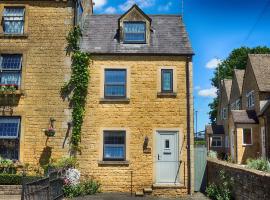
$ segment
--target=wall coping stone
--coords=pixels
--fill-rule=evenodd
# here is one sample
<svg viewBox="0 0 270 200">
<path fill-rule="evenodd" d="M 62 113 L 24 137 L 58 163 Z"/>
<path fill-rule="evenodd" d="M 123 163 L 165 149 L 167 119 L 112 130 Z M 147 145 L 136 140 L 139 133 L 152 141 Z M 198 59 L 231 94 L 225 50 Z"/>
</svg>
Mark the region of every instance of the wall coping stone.
<svg viewBox="0 0 270 200">
<path fill-rule="evenodd" d="M 216 164 L 223 165 L 221 166 L 232 168 L 238 170 L 247 172 L 260 176 L 265 176 L 270 178 L 270 173 L 261 171 L 254 169 L 249 169 L 243 166 L 246 166 L 244 165 L 240 165 L 228 162 L 215 159 L 209 158 L 207 158 L 207 162 L 210 162 Z"/>
</svg>

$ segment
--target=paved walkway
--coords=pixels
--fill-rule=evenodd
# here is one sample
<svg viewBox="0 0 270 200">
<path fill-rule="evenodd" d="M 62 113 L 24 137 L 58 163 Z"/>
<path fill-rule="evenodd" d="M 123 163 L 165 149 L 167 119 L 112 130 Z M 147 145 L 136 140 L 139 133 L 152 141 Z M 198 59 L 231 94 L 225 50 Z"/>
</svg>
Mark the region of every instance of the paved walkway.
<svg viewBox="0 0 270 200">
<path fill-rule="evenodd" d="M 152 196 L 136 197 L 132 196 L 131 198 L 130 194 L 126 194 L 108 193 L 102 193 L 100 194 L 95 195 L 80 197 L 74 199 L 77 200 L 176 200 L 176 198 L 164 198 Z M 195 193 L 194 195 L 182 198 L 177 198 L 177 200 L 209 200 L 209 198 L 208 198 L 201 193 Z"/>
<path fill-rule="evenodd" d="M 100 193 L 102 194 L 88 196 L 80 197 L 73 199 L 76 200 L 176 200 L 174 197 L 174 199 L 170 198 L 164 198 L 151 196 L 139 197 L 132 197 L 128 194 L 119 194 L 113 193 L 115 194 L 105 193 Z M 177 198 L 177 200 L 210 200 L 207 197 L 200 193 L 195 193 L 194 195 L 183 198 Z M 19 195 L 0 195 L 0 200 L 21 200 L 21 196 Z"/>
</svg>

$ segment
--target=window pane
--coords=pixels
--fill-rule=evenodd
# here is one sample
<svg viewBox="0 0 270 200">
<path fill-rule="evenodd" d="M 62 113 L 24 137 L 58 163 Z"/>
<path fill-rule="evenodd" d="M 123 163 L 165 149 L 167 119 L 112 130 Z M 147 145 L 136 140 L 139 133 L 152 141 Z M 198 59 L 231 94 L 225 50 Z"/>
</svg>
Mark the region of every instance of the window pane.
<svg viewBox="0 0 270 200">
<path fill-rule="evenodd" d="M 127 42 L 145 42 L 145 34 L 146 30 L 145 23 L 143 22 L 135 22 L 137 23 L 131 22 L 125 22 L 124 25 L 124 41 Z"/>
<path fill-rule="evenodd" d="M 124 97 L 125 95 L 125 86 L 106 86 L 105 89 L 105 94 L 107 95 L 104 95 L 108 97 L 113 96 L 111 97 L 115 96 L 118 97 L 116 96 L 120 96 Z"/>
<path fill-rule="evenodd" d="M 114 146 L 109 146 L 105 145 L 104 152 L 104 157 L 108 159 L 124 159 L 124 146 L 118 146 L 120 147 Z"/>
<path fill-rule="evenodd" d="M 251 129 L 243 129 L 243 140 L 244 144 L 251 144 Z"/>
<path fill-rule="evenodd" d="M 104 159 L 108 159 L 115 160 L 119 159 L 124 160 L 125 158 L 125 132 L 121 131 L 105 131 L 104 134 Z"/>
<path fill-rule="evenodd" d="M 2 158 L 9 159 L 13 159 L 17 160 L 18 158 L 19 142 L 17 139 L 0 139 L 0 155 Z"/>
<path fill-rule="evenodd" d="M 128 41 L 126 42 L 131 41 L 129 42 L 135 41 L 133 42 L 139 41 L 137 42 L 141 41 L 145 41 L 145 34 L 143 33 L 125 33 L 125 41 Z"/>
<path fill-rule="evenodd" d="M 125 84 L 126 80 L 126 70 L 105 70 L 105 80 L 106 84 Z"/>
<path fill-rule="evenodd" d="M 115 70 L 107 69 L 109 70 L 105 70 L 105 90 L 104 88 L 105 95 L 103 96 L 108 97 L 125 97 L 126 95 L 126 70 Z"/>
<path fill-rule="evenodd" d="M 6 117 L 8 118 L 0 118 L 0 138 L 18 138 L 19 133 L 19 129 L 20 119 L 18 118 L 12 118 Z"/>
<path fill-rule="evenodd" d="M 3 54 L 1 55 L 2 59 L 1 68 L 4 70 L 19 70 L 21 69 L 21 65 L 22 55 L 16 54 Z"/>
<path fill-rule="evenodd" d="M 0 85 L 13 85 L 17 86 L 20 85 L 20 79 L 21 75 L 20 72 L 3 72 L 1 73 L 0 74 Z"/>
<path fill-rule="evenodd" d="M 173 86 L 172 82 L 173 76 L 172 77 L 173 73 L 172 70 L 162 70 L 162 91 L 171 91 L 173 90 Z"/>
<path fill-rule="evenodd" d="M 24 19 L 24 8 L 5 8 L 4 11 L 4 32 L 7 33 L 16 34 L 21 33 L 19 34 L 23 33 Z"/>
</svg>

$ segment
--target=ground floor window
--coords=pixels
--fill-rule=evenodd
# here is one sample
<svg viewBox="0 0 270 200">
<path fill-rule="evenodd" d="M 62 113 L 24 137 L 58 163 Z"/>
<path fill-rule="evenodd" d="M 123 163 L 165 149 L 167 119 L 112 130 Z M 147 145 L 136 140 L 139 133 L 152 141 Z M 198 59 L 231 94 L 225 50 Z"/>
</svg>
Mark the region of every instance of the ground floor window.
<svg viewBox="0 0 270 200">
<path fill-rule="evenodd" d="M 122 161 L 126 159 L 125 156 L 126 158 L 126 132 L 124 131 L 104 131 L 103 150 L 103 160 L 109 160 L 114 161 L 114 160 L 118 161 Z"/>
<path fill-rule="evenodd" d="M 228 148 L 229 146 L 229 141 L 228 136 L 225 136 L 225 147 Z"/>
<path fill-rule="evenodd" d="M 0 156 L 3 158 L 9 159 L 18 160 L 19 148 L 19 142 L 20 122 L 20 118 L 18 117 L 0 117 Z"/>
<path fill-rule="evenodd" d="M 251 145 L 252 143 L 252 129 L 250 128 L 243 128 L 243 145 Z"/>
<path fill-rule="evenodd" d="M 222 137 L 220 136 L 213 136 L 212 139 L 212 147 L 222 147 Z"/>
</svg>

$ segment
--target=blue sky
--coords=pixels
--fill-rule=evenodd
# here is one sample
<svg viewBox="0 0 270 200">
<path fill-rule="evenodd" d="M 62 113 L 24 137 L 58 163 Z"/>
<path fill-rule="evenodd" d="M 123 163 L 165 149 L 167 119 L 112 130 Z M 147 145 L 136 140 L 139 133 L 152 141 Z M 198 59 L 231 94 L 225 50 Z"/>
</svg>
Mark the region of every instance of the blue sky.
<svg viewBox="0 0 270 200">
<path fill-rule="evenodd" d="M 194 60 L 194 92 L 195 108 L 198 112 L 198 131 L 204 130 L 205 124 L 209 123 L 209 118 L 207 113 L 209 112 L 208 104 L 212 101 L 213 96 L 215 96 L 215 88 L 211 87 L 210 79 L 213 75 L 214 68 L 219 61 L 226 58 L 233 49 L 243 46 L 253 47 L 261 45 L 270 47 L 270 0 L 184 0 L 184 21 L 195 53 Z M 182 0 L 94 0 L 96 4 L 94 8 L 95 14 L 120 14 L 127 10 L 132 5 L 136 3 L 141 7 L 146 14 L 181 14 L 182 9 L 181 4 Z"/>
</svg>

